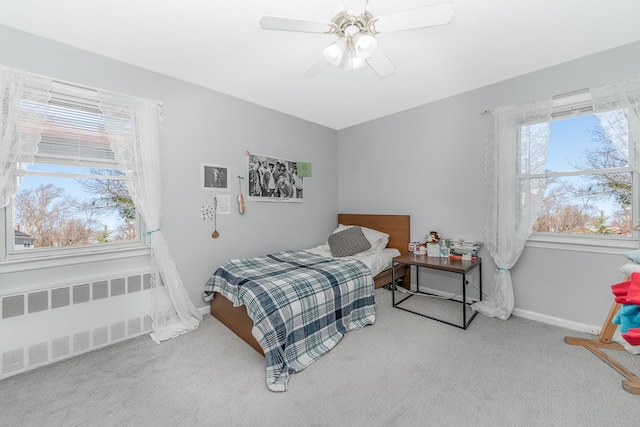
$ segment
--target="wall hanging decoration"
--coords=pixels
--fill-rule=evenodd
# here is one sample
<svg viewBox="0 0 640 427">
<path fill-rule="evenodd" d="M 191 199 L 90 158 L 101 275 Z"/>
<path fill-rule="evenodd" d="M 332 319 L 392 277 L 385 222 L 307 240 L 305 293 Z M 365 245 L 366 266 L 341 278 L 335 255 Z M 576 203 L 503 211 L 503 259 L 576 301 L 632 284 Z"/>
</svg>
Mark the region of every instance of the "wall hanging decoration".
<svg viewBox="0 0 640 427">
<path fill-rule="evenodd" d="M 228 166 L 216 164 L 205 163 L 201 163 L 201 189 L 204 191 L 229 191 L 229 184 L 230 170 Z"/>
<path fill-rule="evenodd" d="M 243 196 L 242 191 L 242 181 L 245 178 L 239 175 L 236 177 L 238 178 L 239 188 L 239 193 L 237 197 L 238 202 L 238 206 L 240 214 L 244 214 L 245 210 L 245 205 Z"/>
<path fill-rule="evenodd" d="M 303 199 L 303 177 L 298 174 L 298 162 L 260 154 L 247 153 L 248 163 L 248 200 L 255 201 L 296 202 L 301 202 Z M 309 162 L 304 164 L 310 166 Z"/>
<path fill-rule="evenodd" d="M 297 166 L 296 164 L 298 176 L 303 177 L 311 177 L 312 175 L 312 164 L 308 162 L 297 162 Z"/>
<path fill-rule="evenodd" d="M 212 234 L 212 238 L 216 239 L 218 238 L 220 234 L 217 229 L 217 208 L 218 210 L 217 202 L 217 198 L 214 197 L 214 211 L 213 209 L 214 215 L 214 230 Z"/>
<path fill-rule="evenodd" d="M 219 215 L 227 215 L 231 214 L 231 196 L 227 194 L 219 194 L 215 198 L 217 204 L 216 213 Z"/>
</svg>

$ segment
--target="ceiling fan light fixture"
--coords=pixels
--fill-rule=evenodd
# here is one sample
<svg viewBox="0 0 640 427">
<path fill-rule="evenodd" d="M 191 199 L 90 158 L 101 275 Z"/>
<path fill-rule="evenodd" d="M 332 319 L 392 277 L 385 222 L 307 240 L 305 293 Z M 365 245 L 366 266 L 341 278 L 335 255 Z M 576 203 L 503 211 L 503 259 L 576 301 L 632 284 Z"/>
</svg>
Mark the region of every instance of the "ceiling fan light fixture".
<svg viewBox="0 0 640 427">
<path fill-rule="evenodd" d="M 456 9 L 450 0 L 374 18 L 368 7 L 368 0 L 342 0 L 342 9 L 334 17 L 331 22 L 325 22 L 273 16 L 263 16 L 260 21 L 262 29 L 330 34 L 339 37 L 336 41 L 322 51 L 304 74 L 308 76 L 317 76 L 327 64 L 348 70 L 353 70 L 369 66 L 381 77 L 386 77 L 395 72 L 396 68 L 392 62 L 378 46 L 376 35 L 382 32 L 402 31 L 448 24 L 452 19 Z"/>
<path fill-rule="evenodd" d="M 346 54 L 345 59 L 341 65 L 341 69 L 342 68 L 348 71 L 352 71 L 366 67 L 368 64 L 364 58 L 358 56 L 354 50 L 350 49 Z"/>
<path fill-rule="evenodd" d="M 377 48 L 377 39 L 370 35 L 362 35 L 355 40 L 355 44 L 354 48 L 357 56 L 363 59 L 367 59 L 374 53 Z"/>
<path fill-rule="evenodd" d="M 339 66 L 343 61 L 343 57 L 347 48 L 345 39 L 341 39 L 329 45 L 323 52 L 326 61 L 335 66 Z"/>
</svg>

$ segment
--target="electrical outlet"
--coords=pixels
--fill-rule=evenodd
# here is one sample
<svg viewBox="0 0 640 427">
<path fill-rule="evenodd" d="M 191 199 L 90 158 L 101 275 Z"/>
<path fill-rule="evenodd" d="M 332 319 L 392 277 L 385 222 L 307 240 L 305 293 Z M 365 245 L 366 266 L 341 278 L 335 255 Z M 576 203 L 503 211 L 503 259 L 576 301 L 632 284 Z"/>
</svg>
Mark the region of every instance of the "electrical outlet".
<svg viewBox="0 0 640 427">
<path fill-rule="evenodd" d="M 214 217 L 214 209 L 212 205 L 201 205 L 201 219 L 205 221 L 213 221 Z"/>
<path fill-rule="evenodd" d="M 593 335 L 599 335 L 600 333 L 600 328 L 596 326 L 591 326 L 587 325 L 586 327 L 585 325 L 585 333 Z"/>
</svg>

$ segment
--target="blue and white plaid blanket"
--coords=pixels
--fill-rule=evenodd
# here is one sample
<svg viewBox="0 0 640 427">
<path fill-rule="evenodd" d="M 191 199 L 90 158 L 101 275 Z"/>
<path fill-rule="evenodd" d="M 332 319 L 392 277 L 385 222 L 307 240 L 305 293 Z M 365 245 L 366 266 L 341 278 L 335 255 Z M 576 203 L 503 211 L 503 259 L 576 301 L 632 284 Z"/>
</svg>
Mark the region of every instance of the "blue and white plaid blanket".
<svg viewBox="0 0 640 427">
<path fill-rule="evenodd" d="M 218 292 L 237 306 L 245 305 L 254 325 L 252 332 L 264 351 L 267 367 L 267 386 L 274 391 L 286 391 L 289 373 L 300 371 L 331 350 L 346 333 L 375 322 L 376 310 L 374 296 L 374 284 L 371 271 L 360 260 L 327 258 L 305 251 L 285 251 L 256 258 L 231 260 L 216 270 L 205 286 L 203 296 L 206 301 L 213 299 L 213 293 Z"/>
</svg>

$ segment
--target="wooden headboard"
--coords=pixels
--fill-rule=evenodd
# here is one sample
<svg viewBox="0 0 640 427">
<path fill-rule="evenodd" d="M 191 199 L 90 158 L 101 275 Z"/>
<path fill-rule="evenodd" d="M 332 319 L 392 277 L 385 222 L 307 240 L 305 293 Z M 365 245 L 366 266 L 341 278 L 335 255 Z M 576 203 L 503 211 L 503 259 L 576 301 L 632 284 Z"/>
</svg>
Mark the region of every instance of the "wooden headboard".
<svg viewBox="0 0 640 427">
<path fill-rule="evenodd" d="M 389 234 L 389 242 L 387 247 L 398 249 L 402 253 L 407 252 L 410 239 L 410 215 L 389 215 L 367 214 L 338 214 L 338 223 L 345 225 L 357 225 L 373 229 Z"/>
</svg>

